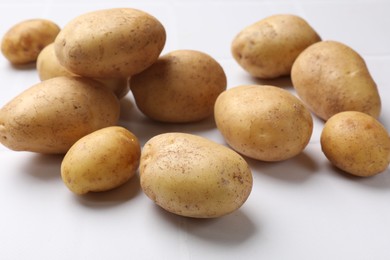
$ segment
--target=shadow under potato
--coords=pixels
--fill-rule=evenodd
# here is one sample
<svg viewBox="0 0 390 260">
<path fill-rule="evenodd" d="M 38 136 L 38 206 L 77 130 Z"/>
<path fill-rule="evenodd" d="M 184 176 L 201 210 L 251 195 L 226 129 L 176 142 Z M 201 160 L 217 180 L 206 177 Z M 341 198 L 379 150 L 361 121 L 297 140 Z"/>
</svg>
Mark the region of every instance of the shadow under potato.
<svg viewBox="0 0 390 260">
<path fill-rule="evenodd" d="M 246 159 L 251 168 L 258 172 L 258 173 L 284 181 L 298 183 L 302 182 L 306 180 L 314 174 L 319 168 L 319 166 L 315 159 L 314 159 L 306 152 L 304 151 L 294 157 L 283 161 L 273 162 L 265 162 L 247 158 Z"/>
<path fill-rule="evenodd" d="M 327 164 L 327 168 L 330 173 L 345 180 L 355 182 L 358 184 L 377 189 L 382 189 L 387 192 L 390 187 L 390 168 L 388 168 L 384 171 L 376 175 L 367 177 L 362 177 L 354 175 L 353 175 L 338 168 L 329 162 Z"/>
<path fill-rule="evenodd" d="M 41 180 L 46 181 L 61 179 L 61 163 L 64 155 L 50 155 L 35 153 L 31 153 L 31 159 L 24 162 L 23 171 L 27 173 L 31 176 Z"/>
<path fill-rule="evenodd" d="M 202 120 L 194 122 L 182 123 L 172 123 L 160 122 L 153 120 L 142 114 L 133 102 L 130 97 L 126 97 L 121 100 L 121 115 L 120 119 L 119 124 L 127 129 L 137 136 L 139 140 L 141 145 L 145 144 L 149 139 L 159 134 L 167 133 L 171 132 L 194 133 L 199 133 L 207 131 L 216 129 L 215 121 L 213 115 L 210 116 Z"/>
<path fill-rule="evenodd" d="M 284 88 L 292 88 L 293 86 L 291 79 L 291 78 L 288 74 L 287 76 L 283 76 L 272 79 L 263 79 L 252 77 L 250 77 L 249 81 L 252 82 L 254 83 L 252 84 L 263 85 L 269 85 Z"/>
<path fill-rule="evenodd" d="M 243 243 L 251 237 L 260 232 L 261 230 L 245 213 L 245 211 L 241 208 L 227 215 L 216 218 L 195 218 L 179 216 L 169 212 L 154 204 L 155 210 L 166 222 L 188 234 L 195 238 L 205 240 L 216 245 L 223 245 L 228 247 L 242 243 Z M 257 218 L 256 222 L 258 222 Z"/>
</svg>

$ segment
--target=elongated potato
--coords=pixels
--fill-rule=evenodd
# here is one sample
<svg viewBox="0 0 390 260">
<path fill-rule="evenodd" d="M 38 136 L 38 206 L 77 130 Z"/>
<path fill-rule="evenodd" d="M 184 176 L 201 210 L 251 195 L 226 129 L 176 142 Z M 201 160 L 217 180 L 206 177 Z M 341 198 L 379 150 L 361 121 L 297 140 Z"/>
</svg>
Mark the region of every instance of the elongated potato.
<svg viewBox="0 0 390 260">
<path fill-rule="evenodd" d="M 312 44 L 321 40 L 320 36 L 316 32 L 304 19 L 298 16 L 289 14 L 277 14 L 265 18 L 243 29 L 234 39 L 232 43 L 231 49 L 233 56 L 240 66 L 252 76 L 266 79 L 275 78 L 280 76 L 289 75 L 294 61 L 303 50 Z"/>
<path fill-rule="evenodd" d="M 312 112 L 325 121 L 335 114 L 345 111 L 358 111 L 366 113 L 376 118 L 379 117 L 381 109 L 381 99 L 375 82 L 371 75 L 363 58 L 354 50 L 348 46 L 340 42 L 334 41 L 323 41 L 314 44 L 303 51 L 294 62 L 291 72 L 291 77 L 293 85 L 299 97 L 308 107 Z"/>
<path fill-rule="evenodd" d="M 69 148 L 79 139 L 85 135 L 101 128 L 117 124 L 120 108 L 119 102 L 116 96 L 109 90 L 103 87 L 100 83 L 96 81 L 78 77 L 57 77 L 37 84 L 27 89 L 4 106 L 0 111 L 0 139 L 2 144 L 13 150 L 22 151 L 29 151 L 41 153 L 66 153 Z"/>
<path fill-rule="evenodd" d="M 252 189 L 252 175 L 249 166 L 241 156 L 232 150 L 226 147 L 199 136 L 181 133 L 166 133 L 154 137 L 146 143 L 141 153 L 140 174 L 141 186 L 146 195 L 162 208 L 177 215 L 200 218 L 211 218 L 223 216 L 240 208 L 247 199 Z"/>
<path fill-rule="evenodd" d="M 55 41 L 55 51 L 60 63 L 69 70 L 78 75 L 94 78 L 125 78 L 140 72 L 148 67 L 156 61 L 162 50 L 165 44 L 166 34 L 164 27 L 156 18 L 140 10 L 128 8 L 115 8 L 95 11 L 78 16 L 64 26 Z"/>
</svg>

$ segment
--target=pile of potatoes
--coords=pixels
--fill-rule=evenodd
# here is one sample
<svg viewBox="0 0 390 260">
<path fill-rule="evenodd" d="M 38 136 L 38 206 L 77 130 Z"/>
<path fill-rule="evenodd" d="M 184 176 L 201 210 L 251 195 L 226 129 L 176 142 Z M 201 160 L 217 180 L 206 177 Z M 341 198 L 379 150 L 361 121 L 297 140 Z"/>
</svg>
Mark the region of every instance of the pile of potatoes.
<svg viewBox="0 0 390 260">
<path fill-rule="evenodd" d="M 195 50 L 174 50 L 162 55 L 166 39 L 165 28 L 158 19 L 143 11 L 130 8 L 114 8 L 85 13 L 73 19 L 61 29 L 52 21 L 41 19 L 28 20 L 14 26 L 4 35 L 1 45 L 2 54 L 14 65 L 36 62 L 40 82 L 23 91 L 0 110 L 0 139 L 2 144 L 15 151 L 28 151 L 47 154 L 65 154 L 61 166 L 61 177 L 66 186 L 77 195 L 111 190 L 125 183 L 139 171 L 141 188 L 148 197 L 165 210 L 187 217 L 212 218 L 229 214 L 242 206 L 250 195 L 253 185 L 252 172 L 244 157 L 273 162 L 287 160 L 301 153 L 309 142 L 313 131 L 312 113 L 326 121 L 321 138 L 321 146 L 326 157 L 337 167 L 349 173 L 360 176 L 371 176 L 384 171 L 390 163 L 390 140 L 387 130 L 377 121 L 380 111 L 380 98 L 374 81 L 360 55 L 344 44 L 333 41 L 324 41 L 304 19 L 294 15 L 273 15 L 245 28 L 233 39 L 231 47 L 233 58 L 253 77 L 269 79 L 290 74 L 297 96 L 274 85 L 242 85 L 227 89 L 227 78 L 221 65 L 208 54 Z M 162 134 L 150 138 L 142 148 L 135 134 L 118 125 L 120 102 L 129 92 L 133 95 L 137 107 L 147 118 L 164 123 L 195 123 L 214 115 L 216 126 L 228 145 L 228 147 L 196 135 L 175 132 Z"/>
</svg>

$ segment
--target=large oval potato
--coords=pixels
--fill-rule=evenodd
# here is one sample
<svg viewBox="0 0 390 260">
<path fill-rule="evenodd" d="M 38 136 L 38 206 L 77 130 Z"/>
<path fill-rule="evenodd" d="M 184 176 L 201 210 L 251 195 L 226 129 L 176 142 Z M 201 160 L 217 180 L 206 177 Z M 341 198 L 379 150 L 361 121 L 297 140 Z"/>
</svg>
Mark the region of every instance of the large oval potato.
<svg viewBox="0 0 390 260">
<path fill-rule="evenodd" d="M 241 67 L 255 77 L 267 79 L 274 78 L 290 74 L 291 68 L 294 61 L 303 50 L 312 44 L 321 40 L 320 36 L 316 32 L 304 19 L 298 16 L 289 14 L 277 14 L 265 18 L 243 29 L 233 40 L 231 47 L 232 55 Z"/>
<path fill-rule="evenodd" d="M 347 111 L 358 111 L 366 113 L 376 118 L 380 115 L 381 105 L 381 101 L 376 84 L 371 76 L 364 60 L 356 51 L 342 43 L 334 41 L 323 41 L 312 45 L 303 51 L 296 60 L 293 65 L 291 73 L 291 77 L 293 85 L 298 95 L 314 114 L 325 120 L 340 112 Z"/>
<path fill-rule="evenodd" d="M 1 143 L 12 150 L 23 151 L 29 151 L 41 153 L 66 153 L 69 148 L 79 139 L 85 135 L 101 128 L 117 124 L 120 110 L 120 105 L 116 96 L 109 90 L 96 81 L 78 77 L 57 77 L 39 83 L 27 89 L 4 106 L 0 111 L 0 137 Z"/>
<path fill-rule="evenodd" d="M 255 159 L 265 161 L 278 161 L 285 160 L 297 155 L 305 148 L 309 141 L 313 130 L 313 122 L 311 114 L 299 99 L 286 90 L 274 86 L 258 85 L 243 85 L 229 89 L 221 94 L 216 101 L 214 113 L 215 121 L 218 128 L 228 144 L 235 150 L 242 154 Z"/>
<path fill-rule="evenodd" d="M 42 50 L 38 56 L 36 64 L 38 75 L 41 81 L 56 77 L 65 76 L 80 76 L 71 72 L 59 63 L 58 59 L 55 54 L 54 47 L 54 43 L 51 43 Z M 109 89 L 120 99 L 124 97 L 129 91 L 128 78 L 93 78 L 100 82 Z"/>
<path fill-rule="evenodd" d="M 388 168 L 390 161 L 390 138 L 388 132 L 381 123 L 371 116 L 361 112 L 355 111 L 344 111 L 336 114 L 328 119 L 321 134 L 321 143 L 322 151 L 332 164 L 346 172 L 357 176 L 366 177 L 375 175 L 384 171 Z"/>
<path fill-rule="evenodd" d="M 156 18 L 142 11 L 129 8 L 115 8 L 96 11 L 84 14 L 77 17 L 64 26 L 55 41 L 55 52 L 61 64 L 75 74 L 87 77 L 96 78 L 100 77 L 107 78 L 124 78 L 140 72 L 148 67 L 156 61 L 162 50 L 165 44 L 166 34 L 164 27 Z"/>
<path fill-rule="evenodd" d="M 52 21 L 45 19 L 29 19 L 21 22 L 12 27 L 4 36 L 1 43 L 1 50 L 4 56 L 12 63 L 17 65 L 24 64 L 36 61 L 37 58 L 40 52 L 44 47 L 53 42 L 60 31 L 60 27 Z"/>
<path fill-rule="evenodd" d="M 146 195 L 158 205 L 168 211 L 179 215 L 200 218 L 211 218 L 223 216 L 236 210 L 247 200 L 252 188 L 252 175 L 249 166 L 241 156 L 232 150 L 226 147 L 199 136 L 181 133 L 167 133 L 155 136 L 146 143 L 141 153 L 140 170 L 140 176 L 141 186 Z"/>
<path fill-rule="evenodd" d="M 66 186 L 74 193 L 80 195 L 90 192 L 99 192 L 113 189 L 123 184 L 135 175 L 139 165 L 141 150 L 139 142 L 136 136 L 125 128 L 117 126 L 111 126 L 93 132 L 79 139 L 67 152 L 61 164 L 61 177 Z"/>
<path fill-rule="evenodd" d="M 176 50 L 160 57 L 154 64 L 144 71 L 130 78 L 130 87 L 135 99 L 138 108 L 147 116 L 155 120 L 165 122 L 184 123 L 198 121 L 212 115 L 215 101 L 219 94 L 226 89 L 227 80 L 223 69 L 219 63 L 210 56 L 202 52 L 191 50 Z"/>
</svg>

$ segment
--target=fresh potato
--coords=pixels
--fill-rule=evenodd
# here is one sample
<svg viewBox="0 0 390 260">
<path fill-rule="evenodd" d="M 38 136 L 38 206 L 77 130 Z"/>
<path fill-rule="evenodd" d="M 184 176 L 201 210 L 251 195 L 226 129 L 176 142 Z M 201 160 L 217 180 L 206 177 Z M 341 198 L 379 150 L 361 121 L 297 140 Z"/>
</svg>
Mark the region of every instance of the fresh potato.
<svg viewBox="0 0 390 260">
<path fill-rule="evenodd" d="M 218 62 L 208 55 L 202 52 L 191 50 L 177 50 L 164 55 L 157 60 L 152 66 L 139 74 L 132 76 L 130 82 L 130 87 L 138 107 L 145 115 L 157 121 L 182 123 L 198 121 L 212 115 L 215 101 L 219 94 L 226 89 L 227 80 L 223 69 Z"/>
<path fill-rule="evenodd" d="M 376 118 L 380 117 L 381 101 L 376 84 L 371 76 L 363 58 L 354 50 L 342 43 L 334 41 L 324 41 L 312 45 L 302 52 L 294 63 L 291 74 L 292 83 L 298 95 L 313 113 L 324 120 L 326 120 L 337 113 L 344 111 L 358 111 L 366 113 Z"/>
<path fill-rule="evenodd" d="M 60 31 L 59 26 L 50 20 L 42 19 L 33 19 L 29 20 L 26 20 L 19 23 L 12 27 L 4 36 L 1 43 L 1 50 L 4 56 L 13 64 L 17 65 L 26 64 L 31 62 L 35 62 L 40 52 L 44 47 L 53 42 Z"/>
<path fill-rule="evenodd" d="M 361 112 L 355 111 L 345 111 L 334 115 L 326 122 L 321 135 L 321 143 L 322 151 L 332 164 L 344 171 L 353 175 L 364 177 L 372 176 L 380 173 L 384 171 L 388 168 L 390 161 L 390 138 L 388 133 L 384 126 L 373 117 Z"/>
<path fill-rule="evenodd" d="M 112 126 L 98 130 L 87 135 L 78 140 L 67 152 L 61 164 L 61 177 L 66 186 L 73 192 L 80 195 L 90 192 L 98 192 L 110 190 L 123 184 L 136 174 L 139 164 L 141 151 L 139 142 L 136 136 L 125 128 L 117 126 Z"/>
<path fill-rule="evenodd" d="M 37 69 L 40 80 L 45 80 L 61 76 L 79 76 L 67 70 L 64 66 L 62 66 L 59 62 L 55 54 L 54 47 L 54 43 L 51 43 L 44 48 L 40 53 L 37 59 Z M 128 80 L 127 78 L 93 78 L 98 81 L 99 81 L 113 92 L 120 99 L 124 97 L 129 91 Z"/>
<path fill-rule="evenodd" d="M 109 90 L 103 87 L 100 82 L 78 77 L 57 77 L 37 84 L 27 89 L 4 106 L 0 111 L 0 137 L 1 143 L 12 150 L 21 151 L 28 151 L 51 154 L 60 153 L 64 153 L 79 139 L 85 135 L 101 128 L 117 124 L 119 118 L 120 106 L 119 102 L 115 95 Z"/>
<path fill-rule="evenodd" d="M 50 43 L 52 44 L 47 45 L 40 53 L 37 58 L 36 66 L 37 68 L 38 75 L 41 81 L 42 81 L 56 77 L 63 76 L 79 76 L 75 74 L 66 69 L 65 67 L 60 64 L 55 54 L 54 49 L 54 43 Z"/>
<path fill-rule="evenodd" d="M 146 195 L 158 205 L 168 211 L 178 215 L 199 218 L 211 218 L 223 216 L 236 210 L 247 200 L 252 188 L 252 175 L 249 166 L 241 156 L 232 150 L 226 147 L 199 136 L 181 133 L 166 133 L 155 136 L 146 143 L 141 153 L 140 170 L 140 176 L 141 186 Z"/>
<path fill-rule="evenodd" d="M 217 127 L 226 141 L 233 149 L 242 154 L 255 159 L 265 161 L 279 161 L 288 159 L 298 154 L 305 148 L 309 141 L 313 130 L 313 122 L 311 114 L 301 101 L 286 90 L 277 87 L 264 85 L 243 85 L 229 89 L 221 94 L 216 101 L 215 106 L 214 115 Z"/>
<path fill-rule="evenodd" d="M 60 32 L 55 41 L 55 52 L 61 64 L 70 71 L 78 75 L 94 78 L 125 78 L 142 71 L 155 62 L 160 54 L 165 44 L 166 34 L 164 27 L 156 18 L 142 11 L 129 8 L 116 8 L 95 11 L 78 16 L 67 24 Z"/>
<path fill-rule="evenodd" d="M 314 30 L 304 19 L 296 15 L 284 14 L 280 14 L 267 17 L 243 29 L 233 40 L 231 48 L 233 56 L 240 66 L 251 75 L 258 78 L 269 79 L 290 74 L 291 68 L 294 61 L 303 50 L 312 44 L 321 40 L 320 36 Z"/>
</svg>

